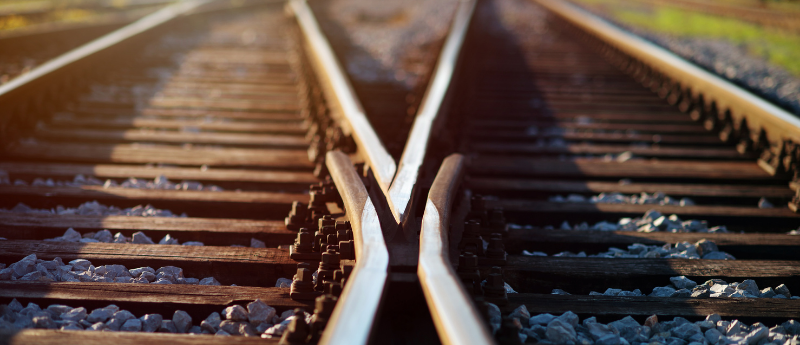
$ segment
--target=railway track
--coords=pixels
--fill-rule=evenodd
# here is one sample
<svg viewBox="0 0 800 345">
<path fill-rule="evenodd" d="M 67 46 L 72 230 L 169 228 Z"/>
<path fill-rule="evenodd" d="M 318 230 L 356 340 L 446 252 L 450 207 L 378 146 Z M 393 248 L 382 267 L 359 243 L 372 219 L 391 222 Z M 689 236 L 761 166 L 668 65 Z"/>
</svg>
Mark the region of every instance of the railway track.
<svg viewBox="0 0 800 345">
<path fill-rule="evenodd" d="M 9 266 L 0 272 L 0 296 L 5 303 L 3 340 L 12 343 L 182 342 L 187 343 L 260 342 L 346 344 L 377 343 L 690 343 L 796 341 L 793 322 L 773 330 L 733 322 L 780 324 L 798 315 L 798 300 L 775 297 L 797 287 L 797 237 L 785 234 L 798 226 L 794 185 L 798 119 L 560 0 L 461 2 L 426 87 L 396 114 L 416 112 L 407 140 L 384 127 L 404 123 L 404 116 L 386 120 L 362 106 L 353 88 L 306 3 L 298 0 L 235 10 L 202 11 L 203 1 L 175 5 L 45 65 L 0 89 L 3 140 L 0 227 L 0 256 Z M 159 314 L 158 332 L 86 332 L 77 328 L 141 330 Z M 132 313 L 101 317 L 111 303 Z M 728 338 L 708 340 L 711 328 L 727 334 Z M 247 335 L 234 338 L 163 332 Z M 400 107 L 395 94 L 385 103 Z"/>
</svg>

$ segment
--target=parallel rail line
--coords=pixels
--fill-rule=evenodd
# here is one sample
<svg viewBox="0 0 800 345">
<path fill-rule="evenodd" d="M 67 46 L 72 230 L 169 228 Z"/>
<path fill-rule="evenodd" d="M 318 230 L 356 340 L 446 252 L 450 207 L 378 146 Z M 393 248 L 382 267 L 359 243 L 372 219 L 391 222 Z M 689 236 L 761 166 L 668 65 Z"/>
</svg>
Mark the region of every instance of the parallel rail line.
<svg viewBox="0 0 800 345">
<path fill-rule="evenodd" d="M 376 131 L 305 0 L 290 0 L 285 9 L 294 17 L 278 19 L 281 8 L 272 4 L 260 9 L 274 20 L 260 45 L 249 48 L 234 38 L 244 24 L 212 27 L 210 43 L 187 47 L 186 58 L 166 80 L 139 72 L 160 62 L 131 59 L 126 70 L 91 74 L 110 85 L 157 84 L 158 94 L 146 99 L 99 100 L 82 90 L 59 96 L 59 90 L 87 84 L 76 79 L 96 64 L 160 35 L 201 2 L 179 4 L 72 52 L 1 88 L 0 103 L 13 110 L 3 115 L 4 152 L 0 166 L 12 183 L 0 186 L 5 209 L 23 201 L 35 208 L 56 208 L 56 202 L 73 205 L 92 200 L 125 208 L 147 203 L 189 216 L 172 218 L 0 212 L 0 257 L 8 263 L 34 253 L 41 259 L 84 259 L 129 267 L 177 265 L 193 276 L 212 276 L 228 286 L 204 286 L 0 281 L 0 297 L 45 305 L 57 302 L 94 308 L 114 303 L 137 314 L 173 312 L 175 305 L 199 316 L 232 304 L 261 299 L 282 312 L 296 308 L 316 309 L 310 325 L 296 317 L 285 331 L 281 343 L 350 344 L 424 342 L 454 344 L 519 343 L 519 322 L 504 317 L 522 304 L 533 314 L 570 312 L 608 322 L 630 315 L 640 321 L 651 315 L 684 317 L 693 321 L 712 313 L 749 321 L 782 322 L 800 312 L 798 301 L 783 299 L 589 296 L 608 287 L 647 292 L 681 274 L 697 281 L 754 279 L 760 286 L 799 286 L 796 252 L 800 239 L 783 233 L 798 226 L 796 183 L 800 124 L 796 117 L 662 50 L 560 0 L 520 2 L 461 1 L 397 163 Z M 708 239 L 738 260 L 570 257 L 552 256 L 563 251 L 595 253 L 636 244 L 659 245 Z M 82 231 L 105 229 L 130 234 L 136 230 L 214 244 L 202 247 L 98 243 L 42 242 L 69 227 Z M 708 220 L 708 226 L 725 225 L 730 232 L 625 232 L 616 225 L 619 217 L 639 217 L 653 209 L 665 215 Z M 219 186 L 224 191 L 127 189 L 110 185 L 55 185 L 45 179 L 69 180 L 78 174 L 121 182 L 125 178 L 188 180 Z M 13 342 L 100 342 L 92 332 L 25 330 L 3 335 Z M 586 202 L 597 193 L 648 194 L 660 192 L 675 198 L 671 204 Z M 147 334 L 120 332 L 112 336 L 116 342 L 226 342 L 225 338 L 172 335 L 157 339 Z M 250 239 L 262 241 L 267 248 L 229 247 Z M 293 278 L 292 288 L 273 287 L 277 278 Z M 541 22 L 513 20 L 528 15 L 541 17 Z M 606 231 L 591 231 L 592 224 L 603 221 Z M 524 251 L 546 252 L 547 256 L 523 256 Z M 240 337 L 236 342 L 259 342 L 267 340 Z M 552 295 L 555 288 L 575 295 Z"/>
</svg>

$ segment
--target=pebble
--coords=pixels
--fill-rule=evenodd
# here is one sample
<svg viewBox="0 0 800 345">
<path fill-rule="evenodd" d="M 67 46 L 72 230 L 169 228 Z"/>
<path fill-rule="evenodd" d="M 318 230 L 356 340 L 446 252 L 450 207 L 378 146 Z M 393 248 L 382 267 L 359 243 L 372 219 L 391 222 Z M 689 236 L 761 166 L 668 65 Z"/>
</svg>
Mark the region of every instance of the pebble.
<svg viewBox="0 0 800 345">
<path fill-rule="evenodd" d="M 142 324 L 141 320 L 137 319 L 129 319 L 124 323 L 120 329 L 120 331 L 137 332 L 142 330 Z"/>
<path fill-rule="evenodd" d="M 248 314 L 246 310 L 240 305 L 236 305 L 232 306 L 224 308 L 222 315 L 228 320 L 237 322 L 240 321 L 244 321 L 248 319 Z"/>
<path fill-rule="evenodd" d="M 197 278 L 185 278 L 181 268 L 170 266 L 161 267 L 157 271 L 149 267 L 142 267 L 134 269 L 129 269 L 122 265 L 106 265 L 95 267 L 90 261 L 83 259 L 72 260 L 68 264 L 64 264 L 60 258 L 56 258 L 50 261 L 38 260 L 34 253 L 0 271 L 0 280 L 22 280 L 68 282 L 98 282 L 131 283 L 176 284 L 205 285 L 220 285 L 213 277 L 208 277 L 201 280 Z M 100 311 L 94 310 L 93 312 L 103 313 Z M 98 319 L 103 314 L 97 314 Z"/>
<path fill-rule="evenodd" d="M 145 332 L 156 332 L 160 327 L 164 318 L 159 314 L 146 314 L 140 318 L 142 326 L 141 330 Z"/>
<path fill-rule="evenodd" d="M 720 252 L 714 242 L 703 239 L 694 244 L 687 242 L 679 242 L 675 244 L 655 245 L 648 245 L 637 243 L 630 245 L 625 249 L 610 247 L 609 251 L 591 255 L 588 255 L 584 252 L 575 253 L 568 251 L 561 252 L 553 255 L 555 257 L 587 257 L 610 258 L 672 258 L 695 259 L 711 259 L 732 260 L 736 259 L 731 255 L 724 252 Z M 521 255 L 532 256 L 548 256 L 543 252 L 533 252 L 523 251 Z"/>
<path fill-rule="evenodd" d="M 63 235 L 53 238 L 45 239 L 45 241 L 62 242 L 91 242 L 114 243 L 141 244 L 155 244 L 152 238 L 140 231 L 133 234 L 130 238 L 120 233 L 113 235 L 107 228 L 97 232 L 89 232 L 82 235 L 70 227 Z M 168 234 L 157 243 L 161 245 L 180 245 L 179 240 Z M 252 238 L 250 246 L 253 248 L 266 248 L 265 242 Z M 193 246 L 204 246 L 204 242 L 193 241 L 189 241 L 182 244 Z"/>
<path fill-rule="evenodd" d="M 703 321 L 691 322 L 681 317 L 676 317 L 671 321 L 659 322 L 659 318 L 655 315 L 648 317 L 643 326 L 630 316 L 605 324 L 598 322 L 594 316 L 580 321 L 575 313 L 567 312 L 558 317 L 547 313 L 531 316 L 528 326 L 523 322 L 524 316 L 517 313 L 518 308 L 508 316 L 519 321 L 522 338 L 545 344 L 663 344 L 767 344 L 770 340 L 775 344 L 794 344 L 800 341 L 800 323 L 790 320 L 772 328 L 760 323 L 746 325 L 736 320 L 724 322 L 718 314 L 708 315 Z"/>
<path fill-rule="evenodd" d="M 367 83 L 386 83 L 409 90 L 415 87 L 423 78 L 426 68 L 407 68 L 407 60 L 425 56 L 425 48 L 436 44 L 445 37 L 457 4 L 456 1 L 391 0 L 381 1 L 381 6 L 375 6 L 369 1 L 347 1 L 337 0 L 323 3 L 321 11 L 332 15 L 321 17 L 319 23 L 322 30 L 331 33 L 333 41 L 345 40 L 349 43 L 341 62 L 350 77 L 357 81 Z"/>
<path fill-rule="evenodd" d="M 115 187 L 120 188 L 143 189 L 178 190 L 215 191 L 223 191 L 223 188 L 213 185 L 204 185 L 198 182 L 190 181 L 185 181 L 178 183 L 174 183 L 170 181 L 163 175 L 157 177 L 151 181 L 134 178 L 130 178 L 120 183 L 109 179 L 105 181 L 100 180 L 95 177 L 78 174 L 70 181 L 36 178 L 31 183 L 17 178 L 13 184 L 18 185 L 44 186 L 57 187 L 103 186 L 105 188 Z M 11 184 L 7 174 L 0 170 L 0 185 L 5 184 Z"/>
<path fill-rule="evenodd" d="M 766 288 L 760 291 L 755 281 L 751 280 L 745 280 L 740 283 L 735 282 L 730 284 L 720 279 L 709 280 L 700 285 L 684 276 L 670 277 L 671 285 L 660 287 L 655 287 L 648 297 L 680 297 L 684 298 L 693 297 L 697 298 L 716 297 L 759 298 L 771 298 L 800 299 L 800 297 L 793 297 L 786 286 L 782 284 L 775 288 Z M 625 296 L 632 296 L 634 297 L 645 296 L 638 288 L 632 291 L 626 291 L 619 289 L 609 288 L 603 293 L 592 291 L 588 295 Z M 570 295 L 566 291 L 559 289 L 553 289 L 552 294 L 563 295 Z"/>
<path fill-rule="evenodd" d="M 562 230 L 591 231 L 626 231 L 649 232 L 689 232 L 712 233 L 728 233 L 726 226 L 717 226 L 709 228 L 707 222 L 702 220 L 682 220 L 675 214 L 667 216 L 662 214 L 655 209 L 651 209 L 645 213 L 642 217 L 632 218 L 621 218 L 615 223 L 605 221 L 601 221 L 593 225 L 584 222 L 579 224 L 571 225 L 565 220 L 558 228 Z M 533 228 L 533 226 L 527 226 L 523 227 L 518 225 L 510 224 L 510 228 Z M 549 225 L 542 228 L 546 230 L 554 230 L 556 227 Z"/>
<path fill-rule="evenodd" d="M 174 312 L 172 320 L 178 333 L 187 333 L 192 326 L 192 319 L 190 315 L 184 311 L 178 310 Z"/>
<path fill-rule="evenodd" d="M 570 194 L 565 197 L 560 195 L 551 196 L 547 200 L 551 202 L 568 203 L 594 203 L 629 204 L 650 204 L 661 205 L 684 206 L 692 206 L 696 204 L 688 198 L 677 199 L 666 195 L 660 192 L 650 194 L 643 192 L 638 195 L 626 195 L 616 192 L 611 193 L 601 193 L 587 198 L 579 194 Z"/>
<path fill-rule="evenodd" d="M 200 280 L 199 285 L 215 285 L 217 286 L 221 285 L 215 278 L 211 277 L 207 277 Z"/>
<path fill-rule="evenodd" d="M 251 324 L 258 325 L 272 320 L 276 315 L 276 309 L 268 305 L 259 299 L 255 300 L 247 305 L 247 319 Z"/>
<path fill-rule="evenodd" d="M 285 278 L 278 278 L 276 282 L 275 287 L 284 288 L 290 288 L 293 281 L 291 280 L 293 279 Z"/>
</svg>

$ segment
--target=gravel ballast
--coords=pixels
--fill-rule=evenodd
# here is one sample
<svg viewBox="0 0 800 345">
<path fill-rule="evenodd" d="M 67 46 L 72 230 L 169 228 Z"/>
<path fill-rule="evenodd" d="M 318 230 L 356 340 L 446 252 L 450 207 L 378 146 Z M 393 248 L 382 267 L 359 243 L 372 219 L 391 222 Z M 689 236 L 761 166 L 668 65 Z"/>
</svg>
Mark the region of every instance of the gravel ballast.
<svg viewBox="0 0 800 345">
<path fill-rule="evenodd" d="M 273 338 L 281 336 L 295 316 L 295 311 L 288 310 L 278 315 L 275 309 L 259 299 L 249 303 L 245 307 L 241 305 L 228 306 L 220 312 L 213 312 L 205 319 L 197 322 L 186 311 L 176 310 L 171 318 L 156 314 L 148 314 L 137 317 L 132 313 L 113 304 L 90 311 L 82 307 L 74 308 L 69 306 L 56 304 L 41 308 L 36 304 L 30 303 L 24 307 L 15 298 L 7 305 L 0 305 L 0 330 L 9 330 L 13 331 L 32 328 L 70 330 L 143 332 L 183 333 L 194 334 L 212 334 L 220 336 L 259 336 L 263 338 Z M 311 321 L 313 315 L 304 312 L 307 323 Z"/>
<path fill-rule="evenodd" d="M 223 189 L 214 185 L 203 185 L 202 183 L 194 181 L 184 181 L 177 183 L 171 181 L 165 176 L 161 175 L 152 180 L 137 179 L 132 177 L 120 183 L 110 179 L 103 181 L 92 176 L 85 176 L 81 174 L 76 175 L 72 181 L 65 181 L 49 178 L 36 178 L 30 182 L 20 179 L 15 179 L 12 183 L 7 172 L 0 170 L 0 185 L 30 186 L 37 187 L 74 187 L 78 188 L 84 186 L 102 186 L 106 188 L 114 187 L 121 188 L 159 190 L 180 190 L 203 191 L 223 191 Z"/>
<path fill-rule="evenodd" d="M 623 249 L 612 247 L 606 252 L 602 252 L 598 254 L 588 255 L 584 252 L 575 253 L 567 251 L 562 252 L 552 255 L 555 257 L 581 257 L 604 258 L 659 258 L 702 259 L 735 260 L 735 257 L 725 252 L 719 251 L 715 242 L 703 239 L 693 244 L 685 241 L 674 244 L 656 245 L 648 245 L 637 243 L 629 245 L 627 249 Z M 548 256 L 546 253 L 537 251 L 531 252 L 523 250 L 522 255 L 529 256 Z"/>
<path fill-rule="evenodd" d="M 177 215 L 168 210 L 158 209 L 149 204 L 145 206 L 139 205 L 129 208 L 122 209 L 115 206 L 108 206 L 95 201 L 86 202 L 75 208 L 68 208 L 60 205 L 52 209 L 37 209 L 29 207 L 23 203 L 19 203 L 11 209 L 0 209 L 0 212 L 39 214 L 70 215 L 101 216 L 130 216 L 153 217 L 188 217 L 185 213 Z"/>
<path fill-rule="evenodd" d="M 594 316 L 581 320 L 578 315 L 570 311 L 560 315 L 545 314 L 531 315 L 524 305 L 519 307 L 508 316 L 514 320 L 521 341 L 542 344 L 596 344 L 601 345 L 656 344 L 743 344 L 800 344 L 800 323 L 790 320 L 770 328 L 760 322 L 748 325 L 736 320 L 724 320 L 717 314 L 708 315 L 703 321 L 692 322 L 682 317 L 676 317 L 669 321 L 662 321 L 655 315 L 648 317 L 642 325 L 632 317 L 628 316 L 616 321 L 605 323 L 598 322 Z M 500 309 L 490 303 L 489 313 L 490 323 L 495 332 L 499 329 L 502 321 Z"/>
<path fill-rule="evenodd" d="M 141 267 L 133 269 L 129 269 L 122 265 L 110 265 L 94 266 L 89 260 L 81 259 L 75 259 L 66 264 L 58 257 L 49 261 L 38 259 L 36 254 L 32 254 L 6 267 L 5 264 L 0 264 L 0 280 L 13 281 L 66 282 L 95 282 L 118 283 L 170 284 L 207 285 L 221 285 L 214 277 L 208 277 L 201 279 L 184 277 L 183 269 L 173 266 L 167 266 L 156 269 L 149 267 Z"/>
<path fill-rule="evenodd" d="M 716 298 L 720 297 L 743 298 L 766 298 L 789 299 L 800 299 L 800 296 L 792 296 L 788 288 L 784 283 L 774 288 L 770 287 L 762 289 L 759 289 L 755 281 L 749 279 L 739 282 L 728 283 L 721 279 L 715 279 L 709 280 L 699 285 L 694 281 L 684 276 L 670 277 L 671 284 L 666 286 L 654 288 L 652 292 L 646 296 L 651 297 Z M 592 291 L 588 295 L 640 297 L 645 296 L 638 288 L 632 291 L 626 291 L 621 289 L 609 288 L 603 293 Z M 562 289 L 554 289 L 552 294 L 563 295 L 571 295 Z"/>
</svg>

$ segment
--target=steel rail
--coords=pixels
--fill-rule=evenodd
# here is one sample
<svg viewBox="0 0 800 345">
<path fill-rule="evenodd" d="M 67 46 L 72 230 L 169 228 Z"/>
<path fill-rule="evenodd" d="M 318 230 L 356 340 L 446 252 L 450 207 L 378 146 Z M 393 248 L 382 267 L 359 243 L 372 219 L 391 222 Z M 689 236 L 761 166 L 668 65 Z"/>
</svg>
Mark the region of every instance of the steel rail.
<svg viewBox="0 0 800 345">
<path fill-rule="evenodd" d="M 694 97 L 702 95 L 706 103 L 716 102 L 717 108 L 721 111 L 728 110 L 737 123 L 745 118 L 752 133 L 759 133 L 762 128 L 771 142 L 780 142 L 787 139 L 800 143 L 800 118 L 780 108 L 736 85 L 707 71 L 652 43 L 630 33 L 576 6 L 561 0 L 532 0 L 576 26 L 594 35 L 632 57 L 639 60 L 681 84 L 684 89 L 689 87 Z"/>
<path fill-rule="evenodd" d="M 342 198 L 352 226 L 356 253 L 356 265 L 347 282 L 321 339 L 319 344 L 367 344 L 370 338 L 387 282 L 389 262 L 388 252 L 376 210 L 362 181 L 348 156 L 340 151 L 336 150 L 326 153 L 326 164 L 336 187 Z"/>
<path fill-rule="evenodd" d="M 144 17 L 124 27 L 105 35 L 55 58 L 35 68 L 28 73 L 20 76 L 1 86 L 0 87 L 0 101 L 5 101 L 10 98 L 14 98 L 18 92 L 22 92 L 29 87 L 36 87 L 36 84 L 57 72 L 110 48 L 126 40 L 139 35 L 177 18 L 190 13 L 199 7 L 214 0 L 187 0 L 173 4 Z"/>
<path fill-rule="evenodd" d="M 335 111 L 333 115 L 343 116 L 343 132 L 352 135 L 357 145 L 368 165 L 372 170 L 383 194 L 388 198 L 389 187 L 396 171 L 396 164 L 369 123 L 362 105 L 358 99 L 352 86 L 335 56 L 330 44 L 321 31 L 311 10 L 305 0 L 291 0 L 288 5 L 293 12 L 302 31 L 311 57 L 311 64 L 316 72 L 324 92 L 326 101 Z"/>
<path fill-rule="evenodd" d="M 454 270 L 449 258 L 449 238 L 448 233 L 451 214 L 463 173 L 464 157 L 459 154 L 452 154 L 445 159 L 438 172 L 429 193 L 422 221 L 419 262 L 417 273 L 435 325 L 441 341 L 446 344 L 494 344 L 490 333 Z"/>
<path fill-rule="evenodd" d="M 389 206 L 398 224 L 403 224 L 409 216 L 413 191 L 417 181 L 428 147 L 430 137 L 434 124 L 443 109 L 443 104 L 450 88 L 452 78 L 455 72 L 467 33 L 476 5 L 476 0 L 462 0 L 457 8 L 450 31 L 438 59 L 433 76 L 423 97 L 400 161 L 398 171 L 392 182 L 389 192 Z"/>
</svg>

